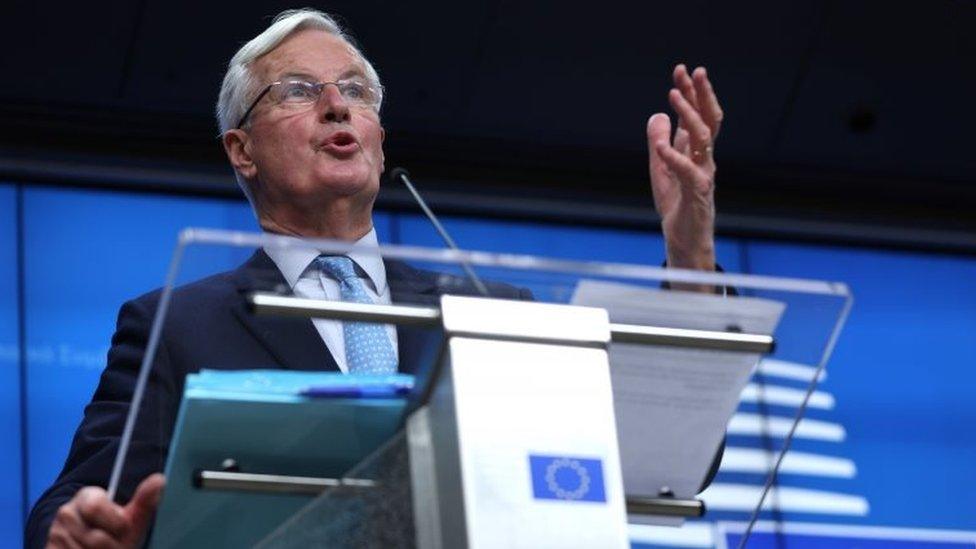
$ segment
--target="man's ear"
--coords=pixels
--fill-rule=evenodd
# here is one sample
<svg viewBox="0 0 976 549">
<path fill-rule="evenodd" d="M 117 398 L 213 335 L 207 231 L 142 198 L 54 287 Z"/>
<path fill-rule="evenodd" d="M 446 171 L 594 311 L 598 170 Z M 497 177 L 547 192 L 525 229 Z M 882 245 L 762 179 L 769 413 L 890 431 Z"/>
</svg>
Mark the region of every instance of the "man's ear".
<svg viewBox="0 0 976 549">
<path fill-rule="evenodd" d="M 246 131 L 239 129 L 233 129 L 224 133 L 222 137 L 222 144 L 229 161 L 236 171 L 248 180 L 255 178 L 257 169 L 250 154 L 249 137 Z"/>
<path fill-rule="evenodd" d="M 381 149 L 380 147 L 381 161 L 380 172 L 381 174 L 385 172 L 385 153 L 384 148 L 382 145 L 385 141 L 385 129 L 381 125 L 380 129 L 381 133 Z"/>
</svg>

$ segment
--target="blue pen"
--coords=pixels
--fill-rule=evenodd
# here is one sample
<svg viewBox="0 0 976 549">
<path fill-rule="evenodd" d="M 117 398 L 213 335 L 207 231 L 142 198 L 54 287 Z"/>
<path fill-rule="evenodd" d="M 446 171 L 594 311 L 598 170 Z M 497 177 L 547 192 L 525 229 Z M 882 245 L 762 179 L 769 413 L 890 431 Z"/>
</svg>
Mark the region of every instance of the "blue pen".
<svg viewBox="0 0 976 549">
<path fill-rule="evenodd" d="M 313 386 L 306 388 L 299 393 L 302 396 L 313 398 L 394 398 L 403 396 L 409 393 L 411 387 L 407 385 L 399 384 L 384 385 L 350 386 L 345 387 L 339 386 Z"/>
</svg>

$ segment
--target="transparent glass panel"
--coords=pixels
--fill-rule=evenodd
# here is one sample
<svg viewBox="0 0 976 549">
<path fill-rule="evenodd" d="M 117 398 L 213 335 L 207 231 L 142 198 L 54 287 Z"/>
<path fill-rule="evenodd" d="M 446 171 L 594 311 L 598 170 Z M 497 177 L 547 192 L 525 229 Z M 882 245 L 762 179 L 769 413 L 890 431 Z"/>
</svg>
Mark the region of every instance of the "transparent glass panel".
<svg viewBox="0 0 976 549">
<path fill-rule="evenodd" d="M 207 370 L 280 369 L 295 371 L 342 371 L 341 365 L 322 342 L 322 331 L 308 320 L 310 301 L 300 302 L 306 309 L 272 314 L 254 303 L 254 296 L 310 298 L 303 281 L 322 282 L 312 260 L 321 255 L 349 255 L 356 265 L 356 273 L 375 299 L 415 307 L 399 326 L 386 328 L 395 338 L 400 373 L 415 375 L 403 414 L 415 408 L 431 381 L 441 336 L 436 324 L 440 295 L 450 294 L 606 307 L 614 334 L 609 354 L 627 496 L 701 498 L 713 516 L 749 517 L 764 493 L 763 485 L 778 462 L 785 468 L 828 466 L 807 455 L 779 460 L 789 440 L 814 441 L 837 437 L 837 426 L 818 418 L 801 418 L 805 410 L 830 410 L 831 396 L 816 392 L 815 381 L 826 363 L 853 300 L 843 283 L 722 273 L 704 273 L 616 263 L 556 260 L 530 256 L 395 246 L 365 247 L 339 242 L 209 230 L 188 230 L 182 233 L 163 292 L 148 304 L 140 323 L 153 323 L 144 340 L 154 358 L 138 421 L 134 423 L 128 460 L 116 478 L 120 490 L 132 489 L 140 474 L 140 447 L 169 449 L 186 374 Z M 278 529 L 280 521 L 253 535 L 252 543 L 273 532 L 275 543 L 283 543 L 286 532 L 299 532 L 305 542 L 314 531 L 326 538 L 368 540 L 380 530 L 407 532 L 410 499 L 405 465 L 391 445 L 369 444 L 355 432 L 345 432 L 343 441 L 355 440 L 365 462 L 344 468 L 346 478 L 367 475 L 382 477 L 395 494 L 332 488 L 318 498 L 290 499 L 288 505 L 299 511 L 288 525 L 318 524 L 317 528 Z M 762 342 L 767 335 L 775 342 L 772 352 L 698 348 L 686 338 L 717 336 Z M 680 434 L 696 430 L 703 409 L 727 411 L 729 425 L 693 445 L 682 445 Z M 179 505 L 193 505 L 192 478 L 169 478 L 169 505 L 184 486 Z M 816 506 L 836 504 L 837 498 L 813 501 L 773 490 L 770 495 L 816 514 Z M 223 503 L 235 522 L 251 520 L 244 496 Z M 667 329 L 657 345 L 634 342 L 647 327 Z M 678 521 L 634 515 L 633 522 L 675 526 Z M 664 463 L 695 464 L 674 479 Z M 337 444 L 334 428 L 312 444 Z M 652 419 L 664 411 L 675 417 L 665 425 Z M 317 474 L 332 477 L 344 476 L 334 466 Z M 258 474 L 296 474 L 288 471 L 246 470 Z M 728 387 L 742 388 L 738 397 L 728 400 Z M 722 447 L 726 453 L 717 477 L 714 473 Z M 217 272 L 230 262 L 242 265 L 231 271 Z M 255 436 L 242 421 L 240 436 Z M 403 424 L 390 423 L 390 437 Z M 390 513 L 401 523 L 390 529 Z M 219 469 L 218 462 L 196 466 Z M 153 544 L 164 546 L 157 531 Z"/>
<path fill-rule="evenodd" d="M 261 541 L 257 547 L 302 549 L 315 546 L 346 548 L 381 547 L 385 548 L 412 547 L 415 539 L 412 495 L 409 473 L 409 459 L 405 432 L 400 431 L 385 444 L 363 460 L 344 476 L 351 484 L 328 489 Z"/>
</svg>

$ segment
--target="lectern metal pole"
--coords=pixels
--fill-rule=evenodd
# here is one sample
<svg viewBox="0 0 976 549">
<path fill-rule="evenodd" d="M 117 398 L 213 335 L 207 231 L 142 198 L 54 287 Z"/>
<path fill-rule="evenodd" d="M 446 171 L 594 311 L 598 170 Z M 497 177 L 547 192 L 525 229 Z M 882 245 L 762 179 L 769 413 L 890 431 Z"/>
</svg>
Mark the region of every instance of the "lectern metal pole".
<svg viewBox="0 0 976 549">
<path fill-rule="evenodd" d="M 704 516 L 706 509 L 703 501 L 694 499 L 688 500 L 669 498 L 646 498 L 627 495 L 626 500 L 627 515 L 641 515 L 695 518 Z"/>
<path fill-rule="evenodd" d="M 369 304 L 309 299 L 265 293 L 252 293 L 247 297 L 248 304 L 256 314 L 274 314 L 303 317 L 435 327 L 440 326 L 441 314 L 439 307 Z M 655 345 L 751 353 L 771 353 L 775 342 L 772 336 L 746 333 L 683 329 L 654 326 L 646 326 L 618 323 L 610 323 L 610 338 L 613 343 Z"/>
<path fill-rule="evenodd" d="M 368 479 L 344 479 L 249 473 L 207 470 L 201 470 L 194 473 L 193 482 L 194 486 L 201 489 L 216 490 L 225 490 L 296 495 L 317 495 L 330 488 L 338 487 L 360 489 L 367 489 L 376 487 L 376 482 Z"/>
</svg>

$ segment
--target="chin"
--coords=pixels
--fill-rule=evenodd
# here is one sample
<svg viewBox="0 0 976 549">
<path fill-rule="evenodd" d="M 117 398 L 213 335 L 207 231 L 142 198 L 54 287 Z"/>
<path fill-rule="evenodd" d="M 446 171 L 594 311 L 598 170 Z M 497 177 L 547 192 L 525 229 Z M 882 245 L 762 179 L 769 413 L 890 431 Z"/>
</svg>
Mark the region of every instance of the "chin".
<svg viewBox="0 0 976 549">
<path fill-rule="evenodd" d="M 378 190 L 378 176 L 369 172 L 336 170 L 323 174 L 317 178 L 317 182 L 316 187 L 328 189 L 331 194 L 342 196 L 353 196 L 359 194 L 372 192 L 374 196 Z"/>
</svg>

